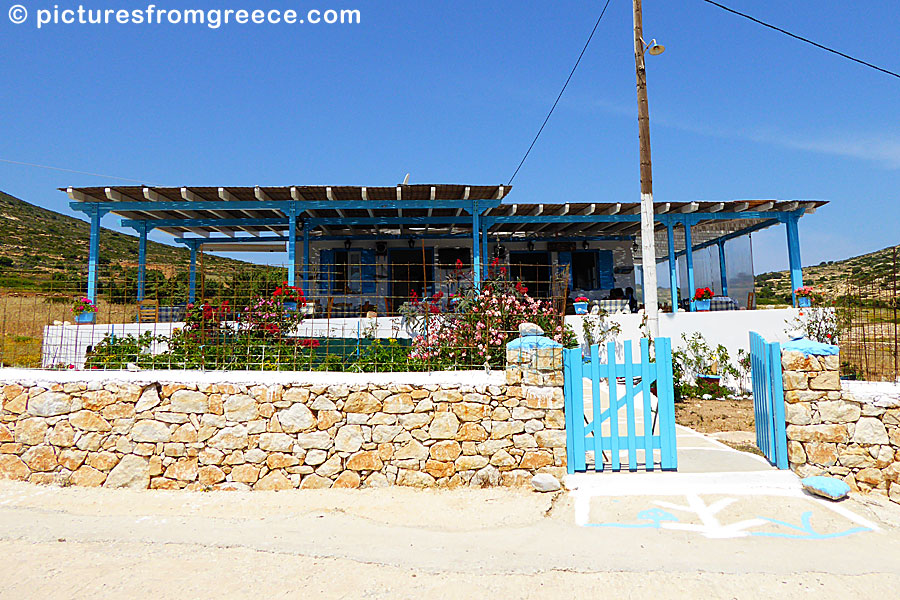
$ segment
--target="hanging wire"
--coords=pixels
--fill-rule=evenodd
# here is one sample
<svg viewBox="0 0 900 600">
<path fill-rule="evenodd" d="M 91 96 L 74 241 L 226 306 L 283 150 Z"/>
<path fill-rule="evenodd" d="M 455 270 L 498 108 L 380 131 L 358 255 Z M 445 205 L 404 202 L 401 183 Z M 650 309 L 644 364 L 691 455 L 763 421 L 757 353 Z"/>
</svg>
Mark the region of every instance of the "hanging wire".
<svg viewBox="0 0 900 600">
<path fill-rule="evenodd" d="M 507 185 L 511 185 L 514 179 L 532 150 L 550 118 L 567 87 L 582 59 L 611 1 L 607 0 L 587 40 L 558 95 L 538 131 L 517 167 L 515 171 L 508 181 Z"/>
</svg>

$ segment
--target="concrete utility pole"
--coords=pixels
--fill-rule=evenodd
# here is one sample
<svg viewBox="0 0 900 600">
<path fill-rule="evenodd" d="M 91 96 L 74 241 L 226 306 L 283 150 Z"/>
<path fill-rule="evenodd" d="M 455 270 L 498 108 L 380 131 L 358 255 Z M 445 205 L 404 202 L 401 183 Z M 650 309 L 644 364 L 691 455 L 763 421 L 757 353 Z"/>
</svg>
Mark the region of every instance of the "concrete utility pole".
<svg viewBox="0 0 900 600">
<path fill-rule="evenodd" d="M 634 24 L 634 41 L 637 87 L 640 152 L 641 201 L 641 228 L 643 283 L 643 296 L 649 331 L 654 338 L 658 337 L 659 329 L 654 218 L 649 121 L 649 109 L 646 85 L 646 74 L 644 61 L 645 45 L 642 35 L 642 17 L 641 0 L 633 0 Z"/>
</svg>

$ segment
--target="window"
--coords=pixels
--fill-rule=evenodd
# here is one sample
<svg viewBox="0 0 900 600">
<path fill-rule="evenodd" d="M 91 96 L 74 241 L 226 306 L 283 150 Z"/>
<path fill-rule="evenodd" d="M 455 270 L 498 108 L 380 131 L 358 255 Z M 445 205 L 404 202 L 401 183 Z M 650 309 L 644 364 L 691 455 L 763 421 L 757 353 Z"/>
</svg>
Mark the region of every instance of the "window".
<svg viewBox="0 0 900 600">
<path fill-rule="evenodd" d="M 334 278 L 332 288 L 332 292 L 336 294 L 360 294 L 362 286 L 361 263 L 360 251 L 335 250 L 335 263 Z"/>
<path fill-rule="evenodd" d="M 572 270 L 574 289 L 591 290 L 598 289 L 596 252 L 591 251 L 577 251 L 572 253 Z"/>
</svg>

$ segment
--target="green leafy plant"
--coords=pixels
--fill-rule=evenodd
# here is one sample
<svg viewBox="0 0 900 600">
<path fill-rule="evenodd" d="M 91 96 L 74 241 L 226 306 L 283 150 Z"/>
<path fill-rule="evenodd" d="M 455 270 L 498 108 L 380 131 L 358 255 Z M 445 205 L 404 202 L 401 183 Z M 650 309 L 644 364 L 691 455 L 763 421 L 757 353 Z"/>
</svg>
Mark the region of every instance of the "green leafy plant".
<svg viewBox="0 0 900 600">
<path fill-rule="evenodd" d="M 808 339 L 822 343 L 838 345 L 842 336 L 849 331 L 851 320 L 849 311 L 842 307 L 836 306 L 833 301 L 831 307 L 815 307 L 802 309 L 797 317 L 790 321 L 785 321 L 786 327 L 785 334 L 792 335 L 798 332 Z"/>
<path fill-rule="evenodd" d="M 696 332 L 690 336 L 684 333 L 681 337 L 684 344 L 672 350 L 673 368 L 673 376 L 676 386 L 684 397 L 703 395 L 708 393 L 720 397 L 730 395 L 731 391 L 717 383 L 703 378 L 703 376 L 719 376 L 719 383 L 728 377 L 740 379 L 740 372 L 730 361 L 728 350 L 720 343 L 713 349 L 701 333 Z"/>
</svg>

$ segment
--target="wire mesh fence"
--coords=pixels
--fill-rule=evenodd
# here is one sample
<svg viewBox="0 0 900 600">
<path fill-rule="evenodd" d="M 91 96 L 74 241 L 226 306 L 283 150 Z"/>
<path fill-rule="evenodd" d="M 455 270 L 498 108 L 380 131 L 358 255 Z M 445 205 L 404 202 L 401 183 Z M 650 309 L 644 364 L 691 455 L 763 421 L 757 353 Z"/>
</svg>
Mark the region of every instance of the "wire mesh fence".
<svg viewBox="0 0 900 600">
<path fill-rule="evenodd" d="M 898 262 L 897 248 L 894 248 L 888 259 L 851 274 L 847 277 L 838 310 L 843 312 L 847 324 L 841 336 L 841 373 L 844 377 L 874 381 L 900 381 L 900 337 L 898 337 L 900 306 Z"/>
<path fill-rule="evenodd" d="M 384 371 L 414 371 L 494 368 L 503 366 L 505 344 L 517 336 L 520 322 L 535 322 L 550 336 L 570 346 L 575 344 L 574 334 L 565 328 L 564 315 L 573 308 L 568 296 L 568 270 L 550 265 L 501 265 L 497 259 L 488 265 L 426 263 L 419 258 L 382 266 L 337 259 L 306 272 L 299 266 L 296 286 L 289 285 L 287 267 L 262 265 L 198 267 L 193 279 L 186 268 L 167 265 L 147 265 L 142 290 L 137 267 L 108 265 L 99 269 L 95 302 L 87 299 L 87 269 L 62 272 L 4 269 L 0 273 L 0 366 L 54 369 L 153 369 Z M 482 278 L 476 286 L 475 267 Z"/>
</svg>

